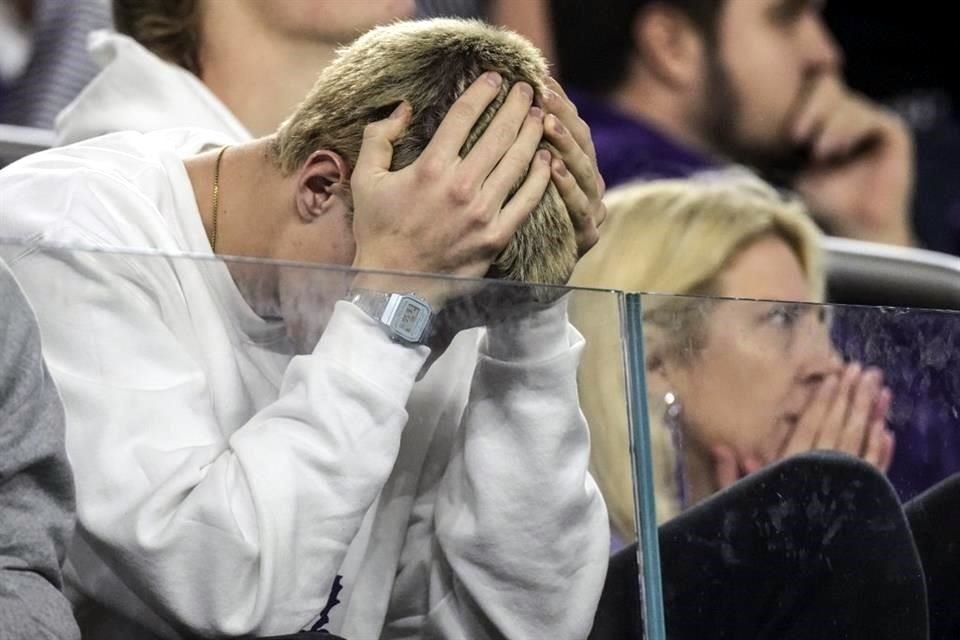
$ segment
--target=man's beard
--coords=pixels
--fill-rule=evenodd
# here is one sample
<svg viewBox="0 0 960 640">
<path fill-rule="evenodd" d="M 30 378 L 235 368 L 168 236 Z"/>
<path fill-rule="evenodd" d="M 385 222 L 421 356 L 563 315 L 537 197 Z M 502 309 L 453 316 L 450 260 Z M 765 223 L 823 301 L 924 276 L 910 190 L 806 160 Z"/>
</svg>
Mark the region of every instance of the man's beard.
<svg viewBox="0 0 960 640">
<path fill-rule="evenodd" d="M 771 141 L 767 144 L 755 144 L 744 140 L 741 134 L 744 115 L 742 105 L 743 101 L 716 51 L 710 51 L 707 55 L 707 64 L 699 117 L 700 134 L 719 155 L 732 162 L 748 166 L 772 183 L 781 186 L 788 186 L 808 162 L 810 154 L 806 148 L 783 141 Z"/>
</svg>

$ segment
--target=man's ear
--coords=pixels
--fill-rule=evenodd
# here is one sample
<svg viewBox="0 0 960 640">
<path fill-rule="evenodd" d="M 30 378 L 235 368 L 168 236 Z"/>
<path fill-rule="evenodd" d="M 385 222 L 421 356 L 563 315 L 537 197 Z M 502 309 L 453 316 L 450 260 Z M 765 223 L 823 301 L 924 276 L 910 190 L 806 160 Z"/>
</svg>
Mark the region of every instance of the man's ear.
<svg viewBox="0 0 960 640">
<path fill-rule="evenodd" d="M 702 81 L 702 70 L 707 48 L 702 33 L 685 13 L 662 2 L 655 2 L 638 12 L 633 23 L 633 40 L 643 65 L 650 73 L 666 84 L 678 88 L 687 88 Z"/>
<path fill-rule="evenodd" d="M 312 153 L 299 171 L 297 178 L 296 205 L 298 214 L 304 222 L 310 222 L 330 211 L 337 203 L 337 199 L 342 199 L 349 189 L 350 170 L 345 160 L 335 152 L 327 150 L 319 150 Z"/>
</svg>

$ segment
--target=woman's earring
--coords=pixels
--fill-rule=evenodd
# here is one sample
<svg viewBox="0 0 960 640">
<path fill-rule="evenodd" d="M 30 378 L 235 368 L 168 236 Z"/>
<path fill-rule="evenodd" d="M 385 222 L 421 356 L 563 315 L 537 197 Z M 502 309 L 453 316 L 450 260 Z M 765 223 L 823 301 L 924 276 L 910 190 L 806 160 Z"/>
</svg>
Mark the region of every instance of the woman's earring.
<svg viewBox="0 0 960 640">
<path fill-rule="evenodd" d="M 671 438 L 671 442 L 675 452 L 675 465 L 674 472 L 678 495 L 677 495 L 681 511 L 686 509 L 688 497 L 683 462 L 683 440 L 682 417 L 683 406 L 678 397 L 672 392 L 667 392 L 664 397 L 665 406 L 664 423 Z"/>
</svg>

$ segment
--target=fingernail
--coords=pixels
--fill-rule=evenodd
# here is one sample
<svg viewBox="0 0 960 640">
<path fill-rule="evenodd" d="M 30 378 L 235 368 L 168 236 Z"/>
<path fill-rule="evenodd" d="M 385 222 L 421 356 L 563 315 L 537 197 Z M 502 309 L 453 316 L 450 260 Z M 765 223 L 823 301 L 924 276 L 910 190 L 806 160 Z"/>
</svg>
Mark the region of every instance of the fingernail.
<svg viewBox="0 0 960 640">
<path fill-rule="evenodd" d="M 495 72 L 487 72 L 482 75 L 486 81 L 493 86 L 499 88 L 502 83 L 502 77 L 499 73 Z"/>
<path fill-rule="evenodd" d="M 537 152 L 536 156 L 537 160 L 544 163 L 549 163 L 551 156 L 550 152 L 544 149 L 542 149 Z"/>
<path fill-rule="evenodd" d="M 536 106 L 532 106 L 530 110 L 529 115 L 537 120 L 541 120 L 543 117 L 543 110 Z"/>
<path fill-rule="evenodd" d="M 559 134 L 565 135 L 567 131 L 561 121 L 555 116 L 553 116 L 552 127 L 555 132 Z"/>
<path fill-rule="evenodd" d="M 393 111 L 390 116 L 390 119 L 396 119 L 401 117 L 405 113 L 406 107 L 406 102 L 401 102 Z"/>
<path fill-rule="evenodd" d="M 528 84 L 524 82 L 522 82 L 517 85 L 519 88 L 520 92 L 524 94 L 528 98 L 532 99 L 534 95 L 534 91 L 532 87 Z"/>
<path fill-rule="evenodd" d="M 565 177 L 568 175 L 568 171 L 565 165 L 561 160 L 558 159 L 553 162 L 553 169 L 561 176 Z"/>
</svg>

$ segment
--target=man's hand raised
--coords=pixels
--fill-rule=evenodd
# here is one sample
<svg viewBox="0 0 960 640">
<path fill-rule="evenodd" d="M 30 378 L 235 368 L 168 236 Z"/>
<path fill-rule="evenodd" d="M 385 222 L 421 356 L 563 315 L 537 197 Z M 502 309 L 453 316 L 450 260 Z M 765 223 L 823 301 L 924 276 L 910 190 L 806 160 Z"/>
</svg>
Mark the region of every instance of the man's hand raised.
<svg viewBox="0 0 960 640">
<path fill-rule="evenodd" d="M 579 116 L 576 108 L 556 81 L 551 78 L 547 81 L 548 90 L 542 102 L 548 115 L 545 120 L 545 137 L 557 150 L 559 157 L 552 160 L 553 180 L 566 205 L 575 229 L 580 257 L 586 253 L 599 239 L 599 228 L 606 216 L 606 207 L 602 199 L 605 191 L 605 184 L 599 172 L 596 153 L 589 127 Z"/>
<path fill-rule="evenodd" d="M 515 85 L 488 128 L 465 158 L 458 154 L 477 120 L 501 89 L 502 78 L 496 73 L 484 73 L 452 106 L 430 143 L 415 162 L 400 171 L 390 171 L 394 142 L 403 134 L 410 117 L 410 108 L 402 103 L 389 119 L 368 125 L 351 182 L 355 214 L 354 235 L 357 246 L 354 267 L 361 269 L 421 272 L 481 278 L 543 196 L 551 177 L 550 152 L 537 149 L 543 134 L 543 112 L 533 105 L 534 90 L 524 82 Z M 446 301 L 442 286 L 434 291 L 420 291 L 438 308 Z M 374 280 L 375 276 L 363 276 L 362 287 L 381 288 Z M 519 190 L 508 200 L 509 192 L 530 169 Z"/>
<path fill-rule="evenodd" d="M 906 125 L 897 116 L 849 90 L 837 76 L 826 75 L 813 85 L 792 122 L 790 134 L 794 142 L 811 149 L 812 164 L 799 176 L 794 186 L 815 213 L 825 218 L 835 233 L 864 240 L 904 245 L 912 244 L 911 213 L 914 174 L 912 140 Z"/>
</svg>

